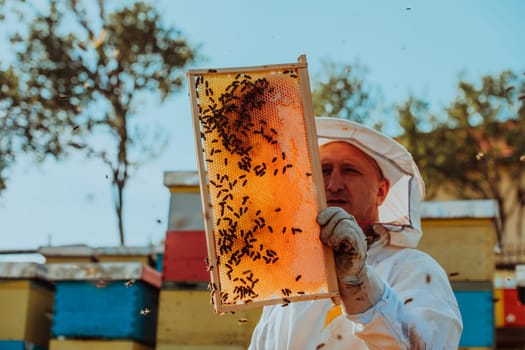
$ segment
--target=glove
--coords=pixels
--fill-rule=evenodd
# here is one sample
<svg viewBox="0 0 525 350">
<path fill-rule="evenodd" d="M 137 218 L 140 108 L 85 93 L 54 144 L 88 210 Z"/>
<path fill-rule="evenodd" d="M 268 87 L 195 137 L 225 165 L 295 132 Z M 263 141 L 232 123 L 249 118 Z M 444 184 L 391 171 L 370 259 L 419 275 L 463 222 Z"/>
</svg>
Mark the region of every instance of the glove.
<svg viewBox="0 0 525 350">
<path fill-rule="evenodd" d="M 329 207 L 320 211 L 316 221 L 321 225 L 320 239 L 326 245 L 332 248 L 334 252 L 335 263 L 340 292 L 346 313 L 351 314 L 362 313 L 374 305 L 380 300 L 384 290 L 384 283 L 374 270 L 366 264 L 367 249 L 366 236 L 353 217 L 341 208 L 335 207 Z"/>
</svg>

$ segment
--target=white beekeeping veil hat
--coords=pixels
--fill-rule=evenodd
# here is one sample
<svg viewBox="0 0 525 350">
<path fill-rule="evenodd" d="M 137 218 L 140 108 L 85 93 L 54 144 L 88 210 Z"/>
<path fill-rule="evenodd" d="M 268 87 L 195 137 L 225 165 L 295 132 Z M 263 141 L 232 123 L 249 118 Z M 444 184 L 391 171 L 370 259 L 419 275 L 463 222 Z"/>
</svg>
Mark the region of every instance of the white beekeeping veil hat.
<svg viewBox="0 0 525 350">
<path fill-rule="evenodd" d="M 406 247 L 416 247 L 422 235 L 420 217 L 420 206 L 424 196 L 424 183 L 420 173 L 411 155 L 401 144 L 389 137 L 359 123 L 337 118 L 315 117 L 319 147 L 330 142 L 342 141 L 347 142 L 358 148 L 375 160 L 390 184 L 390 190 L 385 200 L 379 208 L 379 220 L 382 226 L 390 232 L 390 245 Z"/>
</svg>

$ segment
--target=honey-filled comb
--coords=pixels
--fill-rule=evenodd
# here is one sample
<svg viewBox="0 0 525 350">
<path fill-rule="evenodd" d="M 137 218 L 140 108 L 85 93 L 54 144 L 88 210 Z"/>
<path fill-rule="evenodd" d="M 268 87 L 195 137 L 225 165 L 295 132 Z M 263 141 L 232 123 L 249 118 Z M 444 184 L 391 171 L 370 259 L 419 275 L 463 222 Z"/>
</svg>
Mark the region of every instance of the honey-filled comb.
<svg viewBox="0 0 525 350">
<path fill-rule="evenodd" d="M 318 211 L 326 206 L 311 99 L 306 59 L 301 55 L 297 63 L 251 67 L 189 70 L 188 76 L 199 167 L 200 182 L 208 250 L 208 262 L 211 279 L 210 288 L 216 312 L 227 312 L 245 308 L 279 303 L 285 305 L 295 301 L 334 297 L 338 294 L 332 252 L 319 241 L 320 228 L 316 221 Z"/>
</svg>

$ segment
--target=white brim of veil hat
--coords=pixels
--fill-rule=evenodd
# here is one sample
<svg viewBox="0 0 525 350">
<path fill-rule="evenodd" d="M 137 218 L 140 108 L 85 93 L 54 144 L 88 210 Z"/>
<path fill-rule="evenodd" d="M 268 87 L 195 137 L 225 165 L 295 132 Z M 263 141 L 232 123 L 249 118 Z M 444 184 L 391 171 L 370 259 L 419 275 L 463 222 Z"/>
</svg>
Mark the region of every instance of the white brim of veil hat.
<svg viewBox="0 0 525 350">
<path fill-rule="evenodd" d="M 315 121 L 318 143 L 320 147 L 331 142 L 347 142 L 359 149 L 376 161 L 384 176 L 390 182 L 390 190 L 385 200 L 379 208 L 379 224 L 389 232 L 390 236 L 389 241 L 390 245 L 415 248 L 422 235 L 420 213 L 420 207 L 424 197 L 424 181 L 411 155 L 404 146 L 392 138 L 362 124 L 344 119 L 329 117 L 316 117 Z"/>
</svg>

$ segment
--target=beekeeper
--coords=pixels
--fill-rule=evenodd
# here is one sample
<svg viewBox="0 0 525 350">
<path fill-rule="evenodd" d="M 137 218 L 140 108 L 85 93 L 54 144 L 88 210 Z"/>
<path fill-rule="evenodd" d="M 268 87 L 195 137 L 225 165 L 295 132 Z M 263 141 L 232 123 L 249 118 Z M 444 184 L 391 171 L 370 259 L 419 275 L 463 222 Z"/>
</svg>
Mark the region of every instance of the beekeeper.
<svg viewBox="0 0 525 350">
<path fill-rule="evenodd" d="M 422 234 L 419 209 L 424 193 L 424 183 L 413 159 L 404 147 L 392 139 L 376 131 L 351 121 L 323 117 L 316 120 L 322 170 L 328 207 L 319 213 L 317 220 L 321 227 L 320 240 L 333 249 L 340 294 L 339 306 L 328 299 L 290 303 L 286 308 L 278 305 L 264 307 L 261 318 L 253 333 L 250 349 L 295 349 L 299 350 L 312 349 L 457 349 L 462 329 L 462 322 L 456 299 L 444 270 L 431 256 L 415 249 Z"/>
</svg>

